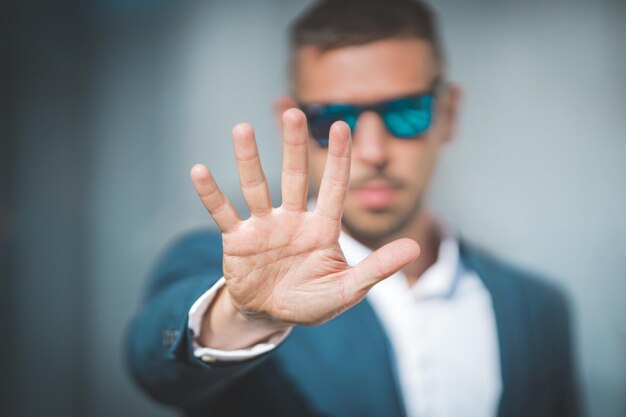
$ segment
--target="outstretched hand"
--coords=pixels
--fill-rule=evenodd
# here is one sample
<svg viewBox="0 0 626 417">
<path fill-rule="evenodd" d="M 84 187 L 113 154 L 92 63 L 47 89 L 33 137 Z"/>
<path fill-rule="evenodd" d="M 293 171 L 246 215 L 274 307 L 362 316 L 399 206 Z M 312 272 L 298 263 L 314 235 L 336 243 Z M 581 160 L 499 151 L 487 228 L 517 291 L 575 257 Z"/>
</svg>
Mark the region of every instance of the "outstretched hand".
<svg viewBox="0 0 626 417">
<path fill-rule="evenodd" d="M 283 159 L 281 185 L 282 205 L 277 208 L 272 208 L 268 185 L 262 169 L 252 126 L 244 123 L 236 125 L 232 132 L 235 153 L 242 192 L 251 213 L 250 219 L 242 220 L 233 205 L 218 187 L 209 170 L 203 165 L 195 165 L 190 172 L 197 193 L 223 234 L 223 268 L 229 305 L 249 321 L 264 326 L 276 328 L 293 324 L 316 325 L 329 320 L 361 301 L 372 286 L 394 273 L 418 257 L 420 249 L 414 240 L 399 239 L 380 248 L 354 267 L 348 265 L 338 243 L 343 209 L 348 188 L 351 157 L 351 138 L 349 126 L 342 122 L 335 122 L 330 130 L 327 160 L 315 210 L 307 211 L 308 170 L 307 153 L 308 130 L 305 115 L 299 109 L 290 109 L 283 113 Z"/>
</svg>

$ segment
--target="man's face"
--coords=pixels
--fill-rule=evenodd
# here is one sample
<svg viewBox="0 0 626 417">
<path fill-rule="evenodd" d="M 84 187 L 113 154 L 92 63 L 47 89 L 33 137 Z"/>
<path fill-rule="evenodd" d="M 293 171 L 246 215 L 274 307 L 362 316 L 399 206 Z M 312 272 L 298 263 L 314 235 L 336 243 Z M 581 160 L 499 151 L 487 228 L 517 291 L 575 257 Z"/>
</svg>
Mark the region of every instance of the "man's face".
<svg viewBox="0 0 626 417">
<path fill-rule="evenodd" d="M 456 104 L 444 94 L 437 99 L 433 122 L 429 130 L 416 140 L 403 140 L 395 138 L 388 131 L 378 114 L 369 111 L 361 114 L 354 129 L 350 184 L 343 216 L 344 227 L 354 236 L 364 241 L 379 242 L 401 231 L 416 219 L 441 146 L 450 136 L 454 111 L 449 108 Z M 299 101 L 309 103 L 332 103 L 367 104 L 429 90 L 437 77 L 439 69 L 430 44 L 418 39 L 390 39 L 359 46 L 345 47 L 323 52 L 311 47 L 304 47 L 296 54 L 297 70 L 294 87 Z M 311 139 L 309 152 L 311 182 L 315 190 L 319 188 L 328 151 Z"/>
</svg>

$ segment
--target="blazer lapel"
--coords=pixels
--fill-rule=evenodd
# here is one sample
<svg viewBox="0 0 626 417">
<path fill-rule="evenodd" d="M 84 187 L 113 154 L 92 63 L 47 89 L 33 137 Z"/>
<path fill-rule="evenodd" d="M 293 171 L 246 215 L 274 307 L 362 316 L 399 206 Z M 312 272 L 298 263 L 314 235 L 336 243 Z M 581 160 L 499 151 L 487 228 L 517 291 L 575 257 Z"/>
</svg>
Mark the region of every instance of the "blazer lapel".
<svg viewBox="0 0 626 417">
<path fill-rule="evenodd" d="M 510 269 L 498 263 L 485 254 L 470 247 L 462 240 L 461 245 L 461 256 L 466 266 L 476 272 L 480 277 L 491 295 L 497 326 L 501 365 L 503 387 L 498 416 L 505 417 L 524 416 L 524 407 L 528 404 L 530 373 L 530 328 L 528 311 L 523 298 L 524 289 L 519 285 L 520 281 L 514 278 Z"/>
<path fill-rule="evenodd" d="M 283 369 L 295 382 L 301 393 L 312 402 L 312 407 L 325 415 L 338 416 L 379 416 L 400 417 L 406 415 L 393 365 L 393 354 L 387 337 L 372 308 L 366 300 L 357 305 L 331 321 L 316 327 L 296 327 L 290 336 L 279 349 L 280 363 Z"/>
</svg>

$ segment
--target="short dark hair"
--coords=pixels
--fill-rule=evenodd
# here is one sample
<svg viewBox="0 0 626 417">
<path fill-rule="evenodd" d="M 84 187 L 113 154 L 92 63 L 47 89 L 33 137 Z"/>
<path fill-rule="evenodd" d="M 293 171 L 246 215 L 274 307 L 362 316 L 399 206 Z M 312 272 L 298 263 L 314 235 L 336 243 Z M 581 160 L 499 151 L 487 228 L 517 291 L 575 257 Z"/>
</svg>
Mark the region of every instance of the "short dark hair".
<svg viewBox="0 0 626 417">
<path fill-rule="evenodd" d="M 418 0 L 317 0 L 301 15 L 290 26 L 290 50 L 293 55 L 301 47 L 312 46 L 322 51 L 344 47 L 361 45 L 381 40 L 399 38 L 416 38 L 424 40 L 431 44 L 437 60 L 443 65 L 443 52 L 439 37 L 435 13 L 429 6 Z"/>
</svg>

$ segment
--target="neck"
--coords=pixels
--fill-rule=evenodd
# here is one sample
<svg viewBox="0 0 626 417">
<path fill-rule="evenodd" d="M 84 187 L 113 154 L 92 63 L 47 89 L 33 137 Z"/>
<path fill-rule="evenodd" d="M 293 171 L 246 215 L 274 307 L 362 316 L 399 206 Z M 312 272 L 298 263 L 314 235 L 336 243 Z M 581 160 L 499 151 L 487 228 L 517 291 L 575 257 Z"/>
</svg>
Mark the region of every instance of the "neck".
<svg viewBox="0 0 626 417">
<path fill-rule="evenodd" d="M 442 239 L 440 230 L 433 217 L 425 210 L 421 210 L 414 223 L 410 225 L 405 236 L 409 237 L 417 241 L 420 246 L 421 252 L 419 258 L 402 269 L 411 287 L 422 275 L 425 271 L 437 261 L 439 248 Z M 399 236 L 393 238 L 396 240 Z"/>
</svg>

